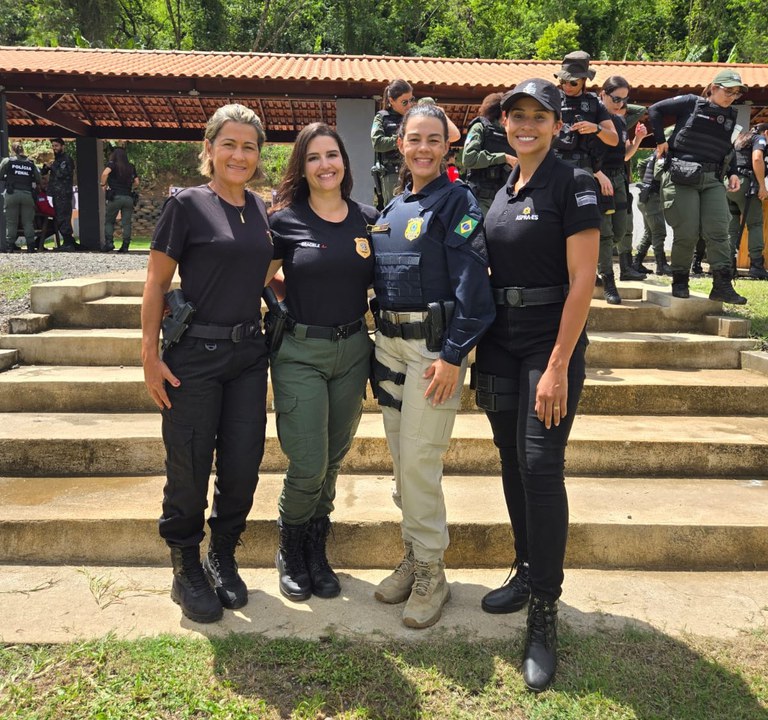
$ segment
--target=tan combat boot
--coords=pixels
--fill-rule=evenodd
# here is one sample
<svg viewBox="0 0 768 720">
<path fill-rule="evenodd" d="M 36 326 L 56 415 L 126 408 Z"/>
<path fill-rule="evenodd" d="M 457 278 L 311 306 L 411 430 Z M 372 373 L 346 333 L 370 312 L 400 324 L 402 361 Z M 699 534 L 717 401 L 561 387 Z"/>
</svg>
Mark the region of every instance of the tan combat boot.
<svg viewBox="0 0 768 720">
<path fill-rule="evenodd" d="M 412 591 L 403 612 L 403 621 L 406 626 L 414 628 L 424 628 L 435 624 L 440 618 L 443 606 L 450 598 L 450 589 L 446 580 L 443 561 L 439 560 L 430 562 L 415 560 L 415 579 Z"/>
<path fill-rule="evenodd" d="M 375 592 L 375 597 L 378 601 L 391 604 L 397 604 L 405 601 L 409 597 L 414 581 L 414 559 L 412 542 L 404 541 L 405 554 L 403 558 L 394 571 L 380 582 Z"/>
</svg>

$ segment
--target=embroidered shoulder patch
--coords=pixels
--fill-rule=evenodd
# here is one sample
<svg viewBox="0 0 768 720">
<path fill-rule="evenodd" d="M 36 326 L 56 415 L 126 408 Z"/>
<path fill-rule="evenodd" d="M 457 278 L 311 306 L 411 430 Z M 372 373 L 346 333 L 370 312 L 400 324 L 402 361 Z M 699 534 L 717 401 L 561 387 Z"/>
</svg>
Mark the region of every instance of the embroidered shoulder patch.
<svg viewBox="0 0 768 720">
<path fill-rule="evenodd" d="M 454 230 L 455 233 L 465 238 L 469 237 L 477 226 L 478 225 L 478 221 L 466 215 L 465 215 Z"/>
<path fill-rule="evenodd" d="M 578 207 L 589 205 L 598 205 L 597 197 L 595 192 L 590 190 L 575 193 L 575 197 L 576 201 Z"/>
</svg>

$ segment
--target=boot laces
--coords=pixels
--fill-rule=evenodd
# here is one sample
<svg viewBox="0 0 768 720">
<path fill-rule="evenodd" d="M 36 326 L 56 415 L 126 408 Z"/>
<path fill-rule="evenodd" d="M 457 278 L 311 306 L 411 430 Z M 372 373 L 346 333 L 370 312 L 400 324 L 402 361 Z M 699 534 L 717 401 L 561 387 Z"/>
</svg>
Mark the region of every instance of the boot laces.
<svg viewBox="0 0 768 720">
<path fill-rule="evenodd" d="M 203 592 L 211 589 L 200 562 L 199 551 L 197 546 L 192 548 L 182 548 L 182 565 L 183 573 L 192 588 L 196 592 Z"/>
<path fill-rule="evenodd" d="M 215 537 L 212 545 L 210 553 L 213 563 L 218 573 L 221 578 L 232 578 L 237 575 L 238 567 L 235 557 L 235 548 L 243 543 L 237 538 L 226 536 Z"/>
<path fill-rule="evenodd" d="M 533 600 L 528 618 L 528 644 L 534 643 L 541 644 L 548 648 L 552 645 L 555 634 L 555 627 L 556 609 L 554 605 L 539 601 Z"/>
<path fill-rule="evenodd" d="M 307 534 L 307 537 L 309 541 L 308 546 L 307 560 L 313 571 L 323 572 L 331 572 L 332 570 L 326 555 L 326 543 L 329 533 L 334 533 L 330 522 L 321 524 L 311 524 Z"/>
<path fill-rule="evenodd" d="M 520 593 L 529 592 L 530 588 L 529 571 L 529 566 L 527 562 L 520 562 L 515 560 L 509 573 L 503 584 L 508 585 Z"/>
<path fill-rule="evenodd" d="M 394 574 L 399 576 L 406 577 L 414 573 L 414 560 L 411 548 L 407 548 L 406 552 L 400 562 L 394 570 Z"/>
<path fill-rule="evenodd" d="M 415 560 L 414 565 L 415 579 L 412 591 L 423 596 L 427 594 L 433 577 L 432 569 L 429 562 L 419 560 Z"/>
</svg>

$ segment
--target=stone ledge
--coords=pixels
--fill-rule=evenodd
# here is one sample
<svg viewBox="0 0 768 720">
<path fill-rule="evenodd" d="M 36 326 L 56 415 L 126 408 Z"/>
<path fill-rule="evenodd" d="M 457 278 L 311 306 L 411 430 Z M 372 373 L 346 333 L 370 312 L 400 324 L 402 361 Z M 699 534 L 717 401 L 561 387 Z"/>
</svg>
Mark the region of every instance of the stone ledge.
<svg viewBox="0 0 768 720">
<path fill-rule="evenodd" d="M 754 350 L 756 351 L 741 351 L 741 363 L 742 369 L 749 370 L 760 373 L 764 375 L 768 375 L 768 352 Z"/>
<path fill-rule="evenodd" d="M 707 315 L 704 319 L 704 331 L 710 334 L 730 338 L 745 338 L 749 337 L 751 322 L 749 319 L 722 315 Z"/>
<path fill-rule="evenodd" d="M 6 371 L 11 369 L 18 364 L 18 351 L 14 349 L 0 349 L 0 372 Z"/>
<path fill-rule="evenodd" d="M 51 326 L 51 316 L 48 314 L 29 313 L 9 318 L 9 334 L 37 334 L 49 330 Z"/>
</svg>

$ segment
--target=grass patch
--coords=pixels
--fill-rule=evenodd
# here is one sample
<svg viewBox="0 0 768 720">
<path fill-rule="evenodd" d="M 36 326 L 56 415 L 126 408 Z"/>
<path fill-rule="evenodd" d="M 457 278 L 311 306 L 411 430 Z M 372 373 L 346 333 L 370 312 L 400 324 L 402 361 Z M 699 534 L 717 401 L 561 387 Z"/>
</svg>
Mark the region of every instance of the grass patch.
<svg viewBox="0 0 768 720">
<path fill-rule="evenodd" d="M 31 286 L 36 283 L 53 281 L 61 278 L 62 274 L 56 271 L 37 271 L 20 269 L 10 266 L 4 268 L 0 268 L 0 299 L 5 299 L 9 301 L 17 300 L 25 297 L 29 294 Z"/>
<path fill-rule="evenodd" d="M 430 638 L 429 642 L 377 643 L 329 637 L 325 641 L 275 640 L 249 635 L 232 635 L 223 639 L 164 637 L 127 642 L 108 637 L 96 642 L 49 646 L 9 645 L 0 648 L 0 713 L 3 718 L 131 719 L 198 718 L 392 719 L 427 718 L 538 720 L 631 720 L 768 720 L 768 681 L 765 673 L 768 638 L 762 632 L 727 641 L 672 638 L 663 634 L 636 629 L 579 634 L 562 628 L 559 672 L 553 689 L 537 696 L 525 691 L 518 669 L 523 637 L 493 642 L 475 642 L 459 637 Z"/>
</svg>

